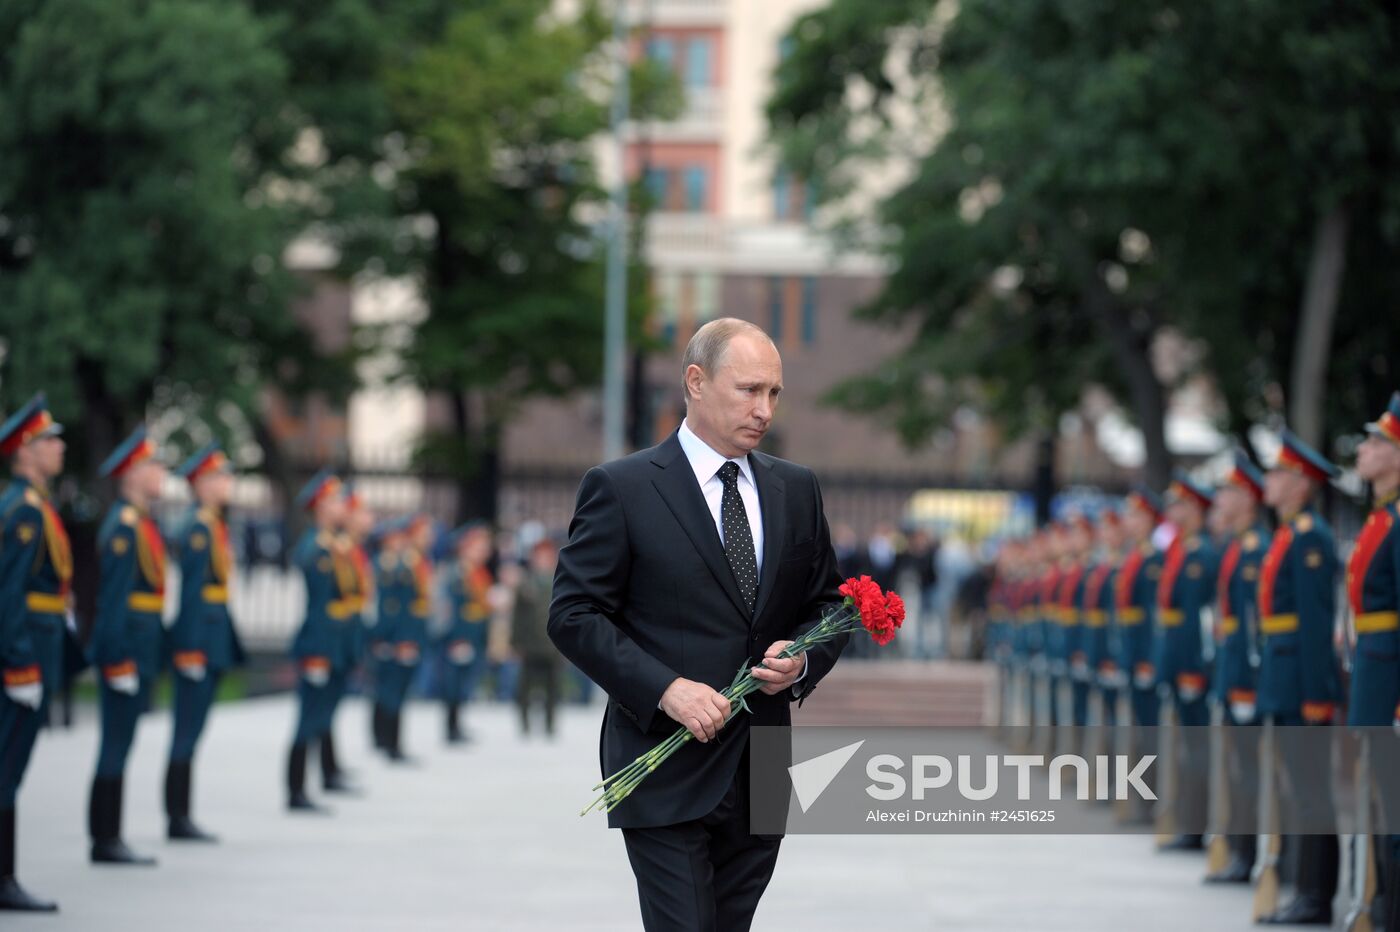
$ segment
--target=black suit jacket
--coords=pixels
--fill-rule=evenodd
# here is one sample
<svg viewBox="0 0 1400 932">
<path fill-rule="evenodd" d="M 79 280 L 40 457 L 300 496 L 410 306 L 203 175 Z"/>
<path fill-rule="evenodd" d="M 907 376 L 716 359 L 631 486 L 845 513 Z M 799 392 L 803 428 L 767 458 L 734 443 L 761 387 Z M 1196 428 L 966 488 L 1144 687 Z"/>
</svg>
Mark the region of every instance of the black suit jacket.
<svg viewBox="0 0 1400 932">
<path fill-rule="evenodd" d="M 761 453 L 750 453 L 764 526 L 763 564 L 754 613 L 750 617 L 725 556 L 715 523 L 676 433 L 660 445 L 589 470 L 581 484 L 567 544 L 559 554 L 548 632 L 561 651 L 610 695 L 601 728 L 601 769 L 605 777 L 626 766 L 680 726 L 657 707 L 662 693 L 678 675 L 722 690 L 744 663 L 754 664 L 772 641 L 793 638 L 816 623 L 824 606 L 841 601 L 839 577 L 817 482 L 811 470 Z M 610 827 L 638 828 L 668 825 L 700 817 L 714 809 L 732 780 L 748 740 L 749 725 L 790 725 L 789 701 L 804 699 L 835 663 L 847 639 L 843 636 L 808 652 L 806 677 L 793 689 L 771 697 L 757 692 L 747 699 L 753 715 L 739 712 L 711 743 L 688 742 L 608 815 Z"/>
</svg>

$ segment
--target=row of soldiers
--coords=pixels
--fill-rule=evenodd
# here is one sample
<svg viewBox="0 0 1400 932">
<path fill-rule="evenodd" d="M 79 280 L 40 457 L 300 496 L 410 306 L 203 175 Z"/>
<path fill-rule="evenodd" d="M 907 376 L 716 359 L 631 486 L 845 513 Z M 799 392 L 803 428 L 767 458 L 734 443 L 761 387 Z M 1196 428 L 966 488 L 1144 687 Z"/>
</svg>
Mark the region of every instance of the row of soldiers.
<svg viewBox="0 0 1400 932">
<path fill-rule="evenodd" d="M 989 646 L 1003 670 L 1003 710 L 1006 718 L 1050 726 L 1118 725 L 1120 704 L 1131 721 L 1135 753 L 1153 753 L 1139 738 L 1168 720 L 1174 722 L 1172 811 L 1159 823 L 1186 827 L 1159 843 L 1164 850 L 1203 849 L 1210 793 L 1210 746 L 1203 738 L 1213 717 L 1225 727 L 1225 788 L 1239 810 L 1259 792 L 1259 725 L 1382 727 L 1386 746 L 1372 757 L 1377 785 L 1394 785 L 1400 713 L 1400 398 L 1397 392 L 1358 450 L 1357 473 L 1373 489 L 1374 507 L 1341 570 L 1333 533 L 1316 508 L 1320 491 L 1340 470 L 1285 428 L 1277 460 L 1265 475 L 1239 450 L 1225 479 L 1211 489 L 1179 473 L 1161 498 L 1144 488 L 1127 496 L 1121 508 L 1059 522 L 1001 548 L 989 601 Z M 1329 924 L 1341 866 L 1338 837 L 1316 833 L 1284 838 L 1297 861 L 1293 900 L 1280 908 L 1275 899 L 1279 850 L 1259 851 L 1255 834 L 1222 832 L 1212 839 L 1210 883 L 1256 883 L 1255 920 L 1265 924 Z M 1400 834 L 1381 839 L 1355 868 L 1383 881 L 1362 886 L 1355 914 L 1400 932 Z M 1329 786 L 1328 762 L 1302 752 L 1290 763 L 1301 787 Z M 1343 585 L 1350 652 L 1350 690 L 1344 691 L 1336 612 L 1339 580 Z M 1299 811 L 1332 803 L 1294 797 L 1283 804 Z M 1384 813 L 1392 832 L 1400 823 L 1400 812 Z M 1266 522 L 1266 508 L 1277 517 L 1274 531 Z M 1153 543 L 1171 535 L 1164 549 Z"/>
<path fill-rule="evenodd" d="M 0 910 L 56 911 L 56 904 L 30 895 L 16 878 L 16 800 L 34 745 L 52 698 L 89 664 L 97 674 L 101 723 L 99 751 L 89 799 L 88 822 L 93 863 L 154 866 L 155 859 L 133 852 L 122 839 L 123 777 L 139 720 L 150 708 L 154 685 L 163 670 L 173 673 L 173 728 L 164 788 L 168 838 L 175 841 L 215 842 L 191 817 L 192 766 L 221 678 L 245 660 L 228 607 L 234 563 L 225 513 L 235 484 L 229 460 L 215 443 L 196 452 L 176 470 L 193 492 L 193 508 L 171 543 L 181 580 L 173 625 L 165 627 L 167 541 L 152 513 L 170 476 L 156 444 L 140 426 L 102 463 L 98 474 L 115 482 L 119 493 L 98 532 L 99 576 L 94 623 L 84 646 L 73 616 L 73 549 L 52 497 L 53 484 L 63 472 L 65 444 L 41 392 L 0 426 L 0 456 L 8 461 L 12 480 L 0 496 L 0 884 Z M 290 648 L 298 671 L 298 713 L 287 769 L 287 801 L 291 811 L 316 811 L 304 785 L 308 748 L 318 744 L 324 788 L 330 792 L 354 792 L 337 760 L 332 723 L 360 664 L 373 675 L 372 731 L 375 746 L 392 761 L 402 761 L 402 708 L 427 647 L 435 525 L 425 514 L 376 522 L 361 498 L 330 472 L 321 472 L 297 496 L 311 523 L 294 554 L 306 584 L 306 614 Z M 488 623 L 500 601 L 488 562 L 493 544 L 489 527 L 477 521 L 456 530 L 449 539 L 458 564 L 447 587 L 452 617 L 442 645 L 447 666 L 444 708 L 448 743 L 465 741 L 459 712 L 486 657 Z M 538 553 L 515 599 L 547 611 L 552 565 L 550 553 Z"/>
</svg>

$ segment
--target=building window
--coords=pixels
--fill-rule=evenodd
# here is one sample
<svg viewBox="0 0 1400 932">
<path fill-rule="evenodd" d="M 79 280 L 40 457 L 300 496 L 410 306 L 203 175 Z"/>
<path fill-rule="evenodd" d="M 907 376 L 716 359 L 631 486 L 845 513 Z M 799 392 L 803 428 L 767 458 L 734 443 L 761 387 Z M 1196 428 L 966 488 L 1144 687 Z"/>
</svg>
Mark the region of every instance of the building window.
<svg viewBox="0 0 1400 932">
<path fill-rule="evenodd" d="M 801 295 L 801 338 L 804 345 L 810 346 L 816 343 L 817 337 L 817 280 L 812 277 L 807 277 L 802 280 Z"/>
<path fill-rule="evenodd" d="M 814 205 L 811 187 L 800 179 L 795 178 L 786 170 L 781 168 L 774 172 L 772 185 L 773 203 L 773 216 L 775 220 L 786 221 L 801 219 L 810 220 Z"/>
<path fill-rule="evenodd" d="M 714 272 L 700 272 L 695 275 L 694 288 L 695 318 L 697 326 L 701 325 L 715 318 L 718 313 L 718 278 Z"/>
<path fill-rule="evenodd" d="M 689 40 L 686 51 L 684 82 L 687 87 L 710 87 L 713 83 L 713 57 L 714 43 L 709 37 L 694 37 Z"/>
<path fill-rule="evenodd" d="M 658 272 L 655 279 L 655 290 L 661 338 L 666 345 L 673 345 L 677 340 L 680 311 L 680 276 L 674 272 Z"/>
<path fill-rule="evenodd" d="M 786 170 L 780 169 L 773 175 L 773 215 L 775 220 L 784 220 L 788 218 L 791 194 L 790 176 Z"/>
<path fill-rule="evenodd" d="M 783 337 L 784 308 L 783 293 L 783 280 L 779 277 L 773 276 L 768 278 L 768 290 L 769 320 L 768 335 L 775 344 L 781 345 Z"/>
<path fill-rule="evenodd" d="M 657 209 L 665 209 L 670 182 L 668 169 L 648 166 L 644 178 L 644 186 L 651 206 Z"/>
<path fill-rule="evenodd" d="M 650 59 L 668 68 L 674 68 L 675 60 L 675 41 L 668 37 L 652 37 L 647 44 L 647 54 Z"/>
<path fill-rule="evenodd" d="M 708 201 L 708 169 L 702 165 L 690 165 L 684 171 L 684 202 L 683 209 L 688 212 L 704 212 Z"/>
</svg>

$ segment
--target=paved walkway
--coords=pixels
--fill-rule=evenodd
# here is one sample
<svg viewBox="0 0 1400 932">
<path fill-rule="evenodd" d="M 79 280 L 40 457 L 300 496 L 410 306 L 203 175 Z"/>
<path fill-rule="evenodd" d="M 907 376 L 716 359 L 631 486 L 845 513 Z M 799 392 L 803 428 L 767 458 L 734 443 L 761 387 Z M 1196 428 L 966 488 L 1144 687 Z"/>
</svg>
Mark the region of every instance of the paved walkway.
<svg viewBox="0 0 1400 932">
<path fill-rule="evenodd" d="M 619 833 L 606 830 L 602 817 L 578 818 L 596 778 L 598 708 L 566 710 L 557 742 L 519 740 L 508 708 L 474 708 L 470 719 L 478 740 L 464 751 L 442 747 L 439 709 L 420 705 L 406 727 L 406 746 L 422 758 L 418 768 L 390 767 L 367 751 L 366 708 L 352 699 L 338 729 L 343 758 L 369 790 L 366 798 L 337 801 L 333 818 L 289 817 L 282 810 L 283 754 L 293 715 L 290 700 L 275 697 L 215 709 L 196 773 L 196 817 L 225 840 L 218 846 L 177 846 L 164 842 L 160 798 L 169 717 L 157 713 L 143 723 L 128 776 L 126 834 L 132 846 L 161 858 L 157 869 L 94 868 L 86 863 L 85 806 L 96 740 L 92 721 L 42 738 L 21 795 L 21 878 L 35 893 L 60 899 L 63 911 L 57 918 L 4 916 L 4 930 L 315 930 L 639 930 L 633 885 Z M 1035 838 L 989 837 L 790 836 L 755 922 L 758 930 L 1044 930 L 1126 929 L 1207 932 L 1250 929 L 1248 891 L 1201 887 L 1201 857 L 1153 855 L 1149 837 L 1101 836 Z"/>
</svg>

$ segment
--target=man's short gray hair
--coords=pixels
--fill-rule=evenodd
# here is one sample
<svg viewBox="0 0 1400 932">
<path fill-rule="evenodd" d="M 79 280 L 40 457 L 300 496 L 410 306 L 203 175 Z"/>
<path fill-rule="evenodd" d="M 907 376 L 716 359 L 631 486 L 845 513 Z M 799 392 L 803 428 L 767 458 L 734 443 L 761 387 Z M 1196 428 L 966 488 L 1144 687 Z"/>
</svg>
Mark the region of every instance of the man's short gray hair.
<svg viewBox="0 0 1400 932">
<path fill-rule="evenodd" d="M 690 396 L 685 374 L 691 365 L 699 366 L 708 376 L 713 376 L 718 369 L 732 339 L 739 334 L 754 334 L 774 345 L 771 339 L 762 328 L 748 321 L 727 317 L 713 320 L 700 327 L 689 341 L 682 358 L 682 372 L 683 388 L 688 403 Z"/>
</svg>

